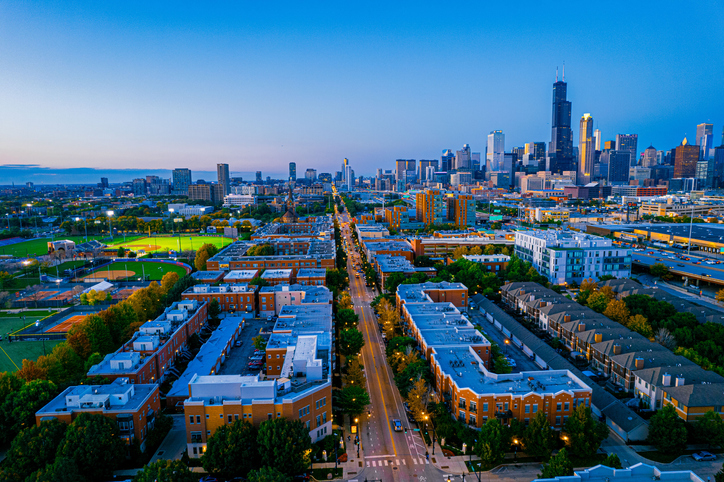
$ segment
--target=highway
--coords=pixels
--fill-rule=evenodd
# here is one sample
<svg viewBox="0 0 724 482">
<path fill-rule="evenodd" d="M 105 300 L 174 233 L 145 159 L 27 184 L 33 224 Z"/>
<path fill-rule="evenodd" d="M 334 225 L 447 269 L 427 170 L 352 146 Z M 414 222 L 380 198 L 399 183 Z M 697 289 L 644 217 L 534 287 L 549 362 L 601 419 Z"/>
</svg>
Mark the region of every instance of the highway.
<svg viewBox="0 0 724 482">
<path fill-rule="evenodd" d="M 712 263 L 716 263 L 716 259 L 681 253 L 675 253 L 653 249 L 647 249 L 645 250 L 636 250 L 632 252 L 632 262 L 644 266 L 650 266 L 656 263 L 663 263 L 674 274 L 682 276 L 686 276 L 717 284 L 724 284 L 724 262 L 717 264 L 707 264 L 707 262 Z M 681 258 L 689 258 L 689 260 Z"/>
<path fill-rule="evenodd" d="M 363 334 L 365 342 L 361 355 L 371 401 L 368 414 L 364 414 L 360 419 L 360 438 L 362 449 L 362 466 L 357 474 L 349 474 L 349 480 L 375 480 L 408 482 L 426 480 L 446 480 L 445 473 L 434 467 L 426 457 L 427 449 L 422 438 L 407 419 L 401 396 L 395 385 L 392 372 L 386 361 L 384 350 L 385 346 L 372 308 L 370 304 L 375 295 L 371 289 L 366 287 L 363 277 L 358 278 L 354 276 L 353 258 L 360 256 L 348 228 L 349 218 L 347 213 L 338 213 L 337 218 L 347 243 L 348 264 L 347 268 L 350 275 L 350 285 L 349 290 L 355 312 L 359 315 L 359 329 Z M 392 419 L 399 419 L 406 430 L 395 432 L 392 428 Z M 354 446 L 349 446 L 348 451 L 354 450 Z"/>
</svg>

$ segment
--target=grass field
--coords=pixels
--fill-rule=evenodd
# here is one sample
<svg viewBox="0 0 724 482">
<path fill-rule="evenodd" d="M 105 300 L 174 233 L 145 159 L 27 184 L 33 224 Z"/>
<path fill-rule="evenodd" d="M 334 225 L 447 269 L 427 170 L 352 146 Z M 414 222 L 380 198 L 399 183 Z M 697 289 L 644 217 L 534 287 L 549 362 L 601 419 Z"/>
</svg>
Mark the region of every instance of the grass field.
<svg viewBox="0 0 724 482">
<path fill-rule="evenodd" d="M 129 276 L 129 280 L 140 279 L 143 274 L 150 277 L 150 280 L 160 281 L 167 272 L 177 272 L 181 278 L 186 275 L 186 270 L 182 267 L 170 264 L 153 262 L 131 261 L 117 261 L 107 266 L 93 272 L 94 277 L 101 277 L 104 272 L 109 272 L 126 270 L 135 274 Z"/>
<path fill-rule="evenodd" d="M 212 244 L 220 248 L 224 247 L 233 241 L 229 238 L 206 236 L 183 235 L 171 237 L 146 237 L 123 243 L 117 245 L 137 252 L 142 250 L 146 252 L 152 252 L 174 250 L 174 251 L 183 250 L 196 250 L 204 244 Z"/>
<path fill-rule="evenodd" d="M 86 260 L 77 260 L 75 261 L 67 261 L 60 264 L 56 266 L 52 266 L 47 268 L 41 268 L 43 273 L 48 274 L 54 276 L 58 274 L 62 277 L 65 270 L 68 269 L 72 269 L 86 264 Z"/>
<path fill-rule="evenodd" d="M 22 359 L 36 360 L 41 355 L 43 355 L 43 341 L 17 342 L 7 343 L 7 334 L 21 329 L 37 320 L 45 317 L 55 312 L 51 310 L 29 310 L 18 313 L 12 313 L 4 312 L 0 313 L 0 334 L 4 338 L 0 343 L 0 372 L 8 371 L 13 372 L 17 371 L 22 365 Z M 50 353 L 59 340 L 45 341 L 45 352 Z"/>
<path fill-rule="evenodd" d="M 47 254 L 47 243 L 52 240 L 49 238 L 38 238 L 7 246 L 0 247 L 0 255 L 12 255 L 18 257 L 23 257 L 37 255 L 43 255 Z M 58 240 L 70 240 L 78 244 L 82 243 L 86 241 L 85 236 L 72 236 L 58 235 L 53 239 Z M 87 240 L 99 239 L 100 240 L 106 237 L 105 235 L 90 235 Z M 120 238 L 116 237 L 115 242 Z"/>
</svg>

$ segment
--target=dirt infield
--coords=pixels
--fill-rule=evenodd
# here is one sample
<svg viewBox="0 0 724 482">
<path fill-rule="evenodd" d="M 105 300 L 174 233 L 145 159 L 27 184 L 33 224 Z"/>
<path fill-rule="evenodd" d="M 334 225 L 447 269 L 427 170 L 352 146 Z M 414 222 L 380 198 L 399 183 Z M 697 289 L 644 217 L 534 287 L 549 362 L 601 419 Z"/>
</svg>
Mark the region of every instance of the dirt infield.
<svg viewBox="0 0 724 482">
<path fill-rule="evenodd" d="M 137 274 L 133 271 L 127 270 L 109 270 L 101 269 L 89 275 L 84 277 L 84 279 L 89 280 L 101 280 L 108 279 L 112 280 L 128 278 Z"/>
<path fill-rule="evenodd" d="M 138 251 L 142 250 L 147 251 L 152 251 L 161 250 L 163 246 L 152 244 L 123 244 L 124 248 L 130 249 L 134 251 Z"/>
<path fill-rule="evenodd" d="M 75 324 L 82 322 L 87 315 L 74 315 L 55 326 L 45 331 L 45 332 L 50 333 L 65 333 L 69 331 Z"/>
</svg>

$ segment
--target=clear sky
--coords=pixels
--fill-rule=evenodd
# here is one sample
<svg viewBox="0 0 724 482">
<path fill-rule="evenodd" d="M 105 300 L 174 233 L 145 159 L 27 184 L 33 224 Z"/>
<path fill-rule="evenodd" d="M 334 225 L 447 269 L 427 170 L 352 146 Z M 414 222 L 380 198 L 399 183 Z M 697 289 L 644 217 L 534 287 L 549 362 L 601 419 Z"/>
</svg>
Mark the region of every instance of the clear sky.
<svg viewBox="0 0 724 482">
<path fill-rule="evenodd" d="M 556 67 L 565 63 L 576 143 L 580 116 L 590 112 L 607 140 L 619 133 L 639 133 L 639 151 L 652 144 L 659 149 L 671 149 L 686 135 L 693 140 L 697 123 L 714 122 L 715 145 L 719 145 L 724 119 L 724 4 L 721 0 L 636 2 L 475 2 L 468 4 L 412 2 L 324 2 L 121 2 L 0 2 L 0 165 L 36 165 L 49 168 L 162 169 L 181 167 L 212 172 L 217 162 L 229 162 L 232 172 L 262 170 L 265 176 L 285 173 L 288 161 L 296 161 L 299 176 L 309 167 L 334 172 L 347 156 L 358 175 L 371 175 L 378 166 L 391 169 L 395 158 L 438 158 L 444 148 L 458 149 L 465 143 L 482 153 L 488 132 L 500 128 L 506 133 L 506 150 L 530 141 L 550 141 L 551 91 Z"/>
</svg>

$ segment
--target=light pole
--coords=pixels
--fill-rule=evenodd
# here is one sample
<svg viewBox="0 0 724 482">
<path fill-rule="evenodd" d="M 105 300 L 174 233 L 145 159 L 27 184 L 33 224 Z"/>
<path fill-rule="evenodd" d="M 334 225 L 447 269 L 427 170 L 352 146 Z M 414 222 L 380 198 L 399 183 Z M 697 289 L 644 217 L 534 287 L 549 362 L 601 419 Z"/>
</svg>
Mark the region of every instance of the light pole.
<svg viewBox="0 0 724 482">
<path fill-rule="evenodd" d="M 113 239 L 112 222 L 111 220 L 114 214 L 114 211 L 110 210 L 106 212 L 106 213 L 108 217 L 109 225 L 109 230 L 111 238 L 111 240 Z"/>
<path fill-rule="evenodd" d="M 691 238 L 693 226 L 694 209 L 694 205 L 692 201 L 692 211 L 690 219 L 690 227 L 688 243 L 687 255 L 691 254 L 690 253 L 691 243 Z"/>
<path fill-rule="evenodd" d="M 513 439 L 514 445 L 514 462 L 517 466 L 517 454 L 518 442 L 517 438 L 515 438 Z"/>
<path fill-rule="evenodd" d="M 510 342 L 510 340 L 509 339 L 505 339 L 505 353 L 507 356 L 508 352 L 508 346 Z"/>
<path fill-rule="evenodd" d="M 42 342 L 43 346 L 44 357 L 45 355 L 46 357 L 46 351 L 44 341 L 45 341 L 44 337 L 41 337 Z M 38 319 L 35 323 L 36 328 L 39 328 L 39 321 Z"/>
</svg>

